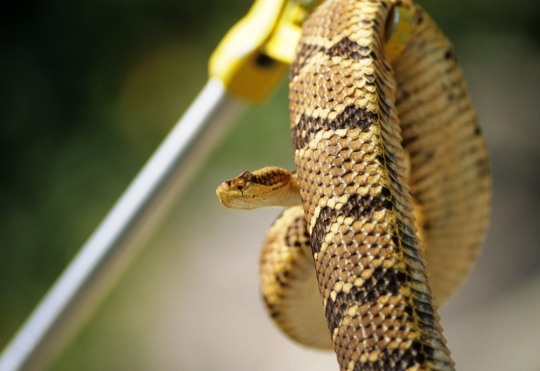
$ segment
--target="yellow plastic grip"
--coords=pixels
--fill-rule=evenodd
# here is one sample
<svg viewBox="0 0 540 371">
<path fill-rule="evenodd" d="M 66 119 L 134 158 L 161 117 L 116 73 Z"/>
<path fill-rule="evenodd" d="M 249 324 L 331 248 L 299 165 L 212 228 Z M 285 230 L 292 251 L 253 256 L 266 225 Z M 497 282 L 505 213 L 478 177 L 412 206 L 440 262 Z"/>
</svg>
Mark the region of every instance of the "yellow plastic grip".
<svg viewBox="0 0 540 371">
<path fill-rule="evenodd" d="M 389 37 L 385 45 L 385 50 L 390 61 L 392 61 L 403 51 L 409 40 L 413 29 L 416 23 L 415 17 L 411 9 L 400 6 L 396 6 L 394 16 L 393 24 L 389 34 Z"/>
<path fill-rule="evenodd" d="M 250 102 L 257 102 L 263 100 L 270 92 L 286 70 L 286 64 L 277 61 L 263 53 L 263 47 L 273 33 L 285 6 L 287 0 L 258 0 L 253 5 L 247 15 L 243 18 L 227 33 L 210 58 L 209 69 L 209 75 L 222 81 L 229 92 Z"/>
<path fill-rule="evenodd" d="M 300 38 L 302 23 L 314 6 L 315 1 L 273 0 L 257 0 L 246 15 L 227 33 L 210 58 L 209 67 L 209 76 L 220 80 L 230 93 L 250 102 L 260 102 L 266 98 L 287 71 L 288 64 L 292 61 L 296 47 Z"/>
</svg>

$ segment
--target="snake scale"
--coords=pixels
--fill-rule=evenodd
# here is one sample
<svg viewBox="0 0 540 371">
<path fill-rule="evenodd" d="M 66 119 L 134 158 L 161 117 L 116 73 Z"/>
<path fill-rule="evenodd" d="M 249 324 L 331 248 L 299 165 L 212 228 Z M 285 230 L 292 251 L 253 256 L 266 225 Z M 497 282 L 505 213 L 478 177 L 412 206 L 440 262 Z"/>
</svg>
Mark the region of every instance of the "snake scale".
<svg viewBox="0 0 540 371">
<path fill-rule="evenodd" d="M 260 277 L 263 297 L 272 319 L 292 339 L 309 346 L 334 349 L 341 370 L 452 370 L 455 366 L 442 333 L 437 310 L 459 287 L 474 263 L 487 229 L 491 198 L 491 179 L 487 152 L 460 68 L 450 44 L 438 27 L 419 6 L 409 1 L 375 0 L 326 0 L 304 23 L 302 35 L 290 73 L 289 91 L 291 128 L 297 173 L 274 167 L 244 173 L 222 184 L 217 192 L 223 204 L 230 207 L 248 209 L 266 206 L 287 207 L 269 230 L 261 258 Z M 392 42 L 396 21 L 409 23 L 410 31 Z M 399 10 L 411 16 L 406 20 L 400 19 Z"/>
</svg>

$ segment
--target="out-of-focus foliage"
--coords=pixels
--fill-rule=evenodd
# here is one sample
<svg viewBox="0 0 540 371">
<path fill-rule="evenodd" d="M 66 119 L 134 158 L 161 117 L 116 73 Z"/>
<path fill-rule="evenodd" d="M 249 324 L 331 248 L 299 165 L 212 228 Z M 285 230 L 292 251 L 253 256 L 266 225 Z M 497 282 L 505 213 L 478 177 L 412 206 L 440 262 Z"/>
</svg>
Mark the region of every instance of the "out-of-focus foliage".
<svg viewBox="0 0 540 371">
<path fill-rule="evenodd" d="M 206 79 L 206 59 L 232 20 L 244 13 L 249 2 L 205 1 L 75 1 L 25 2 L 8 1 L 0 5 L 1 50 L 0 63 L 0 95 L 2 103 L 0 134 L 1 165 L 0 252 L 0 343 L 4 343 L 103 216 Z"/>
</svg>

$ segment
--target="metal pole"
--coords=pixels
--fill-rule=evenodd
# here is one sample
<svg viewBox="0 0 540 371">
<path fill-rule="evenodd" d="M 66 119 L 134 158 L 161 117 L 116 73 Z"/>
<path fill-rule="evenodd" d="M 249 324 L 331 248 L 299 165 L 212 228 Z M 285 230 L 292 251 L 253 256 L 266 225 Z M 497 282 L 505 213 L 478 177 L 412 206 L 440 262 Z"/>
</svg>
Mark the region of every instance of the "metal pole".
<svg viewBox="0 0 540 371">
<path fill-rule="evenodd" d="M 168 206 L 198 168 L 243 106 L 240 101 L 227 95 L 221 82 L 211 79 L 187 111 L 146 164 L 100 225 L 91 236 L 6 347 L 0 358 L 0 371 L 27 370 L 44 367 L 89 315 L 106 293 L 127 263 L 163 214 Z"/>
</svg>

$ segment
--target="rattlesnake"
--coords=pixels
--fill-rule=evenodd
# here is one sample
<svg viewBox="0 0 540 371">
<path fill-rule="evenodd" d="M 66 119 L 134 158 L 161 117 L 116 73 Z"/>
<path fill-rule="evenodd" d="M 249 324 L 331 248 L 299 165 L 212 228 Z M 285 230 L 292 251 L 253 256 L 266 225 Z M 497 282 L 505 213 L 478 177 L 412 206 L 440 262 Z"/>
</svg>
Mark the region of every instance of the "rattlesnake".
<svg viewBox="0 0 540 371">
<path fill-rule="evenodd" d="M 374 0 L 326 0 L 306 21 L 290 74 L 290 107 L 291 127 L 297 173 L 273 167 L 245 173 L 223 183 L 217 191 L 222 203 L 229 207 L 252 208 L 267 206 L 288 207 L 270 228 L 263 249 L 260 272 L 263 297 L 271 317 L 288 336 L 304 344 L 320 348 L 334 348 L 341 370 L 424 369 L 449 370 L 454 368 L 435 309 L 447 300 L 461 284 L 473 265 L 486 232 L 491 198 L 491 183 L 488 156 L 460 68 L 448 40 L 424 11 L 410 1 Z M 402 22 L 406 32 L 395 33 Z"/>
</svg>

